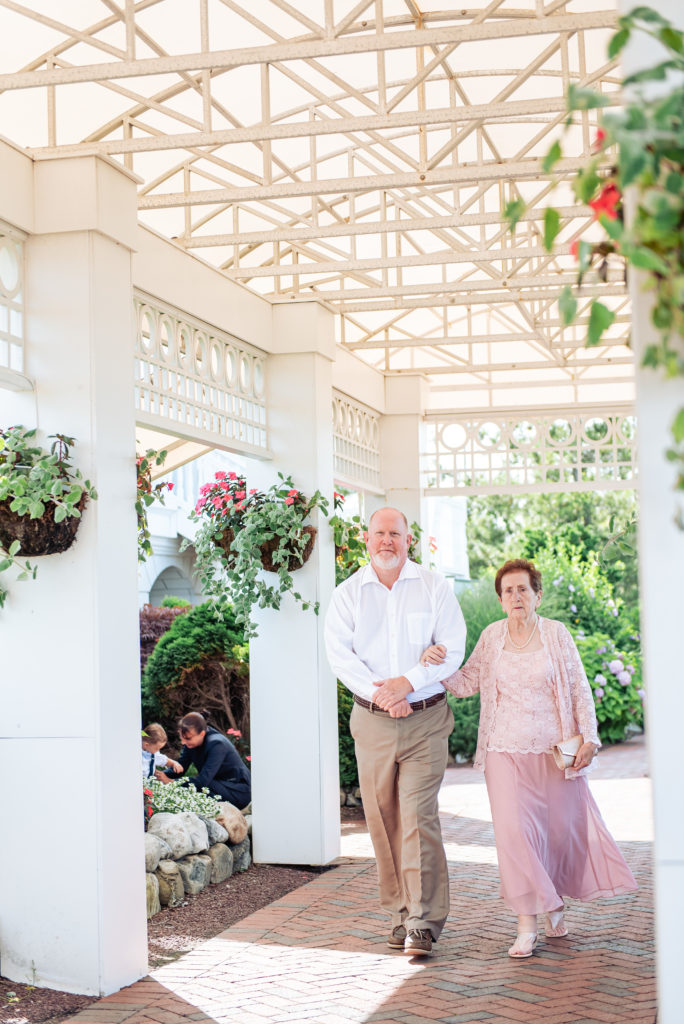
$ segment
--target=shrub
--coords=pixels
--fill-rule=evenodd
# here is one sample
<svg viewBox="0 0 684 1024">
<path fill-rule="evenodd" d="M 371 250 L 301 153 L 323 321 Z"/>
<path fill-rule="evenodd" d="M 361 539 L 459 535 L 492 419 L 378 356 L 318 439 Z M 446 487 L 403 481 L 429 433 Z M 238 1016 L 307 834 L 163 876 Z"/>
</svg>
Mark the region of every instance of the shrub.
<svg viewBox="0 0 684 1024">
<path fill-rule="evenodd" d="M 208 602 L 188 610 L 169 609 L 167 613 L 176 614 L 171 626 L 158 642 L 147 663 L 143 677 L 143 711 L 145 720 L 157 719 L 174 732 L 176 718 L 192 710 L 208 709 L 215 727 L 223 730 L 238 729 L 245 736 L 249 736 L 249 693 L 248 648 L 245 644 L 242 630 L 237 627 L 230 606 L 225 607 L 222 619 L 216 619 L 213 605 Z"/>
<path fill-rule="evenodd" d="M 576 635 L 575 639 L 594 695 L 599 733 L 602 742 L 614 743 L 622 741 L 630 731 L 642 729 L 644 721 L 643 706 L 645 695 L 642 685 L 640 652 L 636 651 L 629 652 L 619 649 L 609 635 L 598 633 L 590 635 Z"/>
<path fill-rule="evenodd" d="M 354 702 L 352 693 L 338 680 L 337 685 L 338 711 L 339 768 L 340 786 L 346 789 L 350 789 L 359 786 L 357 762 L 356 762 L 354 741 L 349 730 L 349 721 Z"/>
<path fill-rule="evenodd" d="M 162 600 L 160 606 L 162 608 L 180 608 L 187 609 L 192 607 L 192 603 L 185 599 L 167 594 Z"/>
<path fill-rule="evenodd" d="M 159 607 L 149 604 L 145 604 L 139 613 L 140 635 L 141 676 L 143 675 L 148 660 L 160 638 L 170 629 L 177 616 L 188 610 L 183 607 Z"/>
</svg>

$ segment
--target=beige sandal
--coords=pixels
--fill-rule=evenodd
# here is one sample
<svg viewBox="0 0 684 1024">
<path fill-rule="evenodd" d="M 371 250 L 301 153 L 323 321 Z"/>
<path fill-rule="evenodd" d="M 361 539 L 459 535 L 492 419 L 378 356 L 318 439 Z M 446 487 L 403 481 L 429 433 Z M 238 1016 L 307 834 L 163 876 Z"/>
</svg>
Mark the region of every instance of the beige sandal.
<svg viewBox="0 0 684 1024">
<path fill-rule="evenodd" d="M 537 933 L 526 932 L 522 932 L 517 934 L 514 944 L 509 948 L 508 953 L 509 957 L 516 958 L 526 958 L 532 956 L 533 951 L 537 944 Z"/>
<path fill-rule="evenodd" d="M 545 931 L 546 937 L 564 937 L 568 935 L 568 931 L 564 921 L 564 906 L 557 910 L 550 912 L 545 915 Z"/>
</svg>

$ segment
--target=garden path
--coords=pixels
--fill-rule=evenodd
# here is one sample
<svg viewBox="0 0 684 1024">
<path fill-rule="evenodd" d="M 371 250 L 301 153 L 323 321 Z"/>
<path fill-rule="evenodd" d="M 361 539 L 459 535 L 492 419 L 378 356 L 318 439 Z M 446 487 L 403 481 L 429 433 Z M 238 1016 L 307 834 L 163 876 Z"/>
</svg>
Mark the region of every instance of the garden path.
<svg viewBox="0 0 684 1024">
<path fill-rule="evenodd" d="M 493 832 L 482 776 L 468 766 L 449 769 L 441 794 L 441 816 L 451 878 L 451 916 L 431 959 L 408 958 L 385 947 L 387 923 L 377 904 L 375 872 L 368 835 L 360 830 L 343 838 L 343 855 L 333 868 L 138 983 L 91 1005 L 70 1020 L 74 1024 L 281 1024 L 469 1024 L 485 1020 L 489 1024 L 653 1024 L 656 1018 L 651 869 L 651 802 L 643 738 L 637 737 L 602 754 L 591 785 L 604 817 L 641 885 L 637 893 L 589 904 L 570 903 L 567 918 L 571 937 L 542 941 L 532 959 L 515 962 L 505 955 L 515 927 L 496 894 L 497 874 Z"/>
</svg>

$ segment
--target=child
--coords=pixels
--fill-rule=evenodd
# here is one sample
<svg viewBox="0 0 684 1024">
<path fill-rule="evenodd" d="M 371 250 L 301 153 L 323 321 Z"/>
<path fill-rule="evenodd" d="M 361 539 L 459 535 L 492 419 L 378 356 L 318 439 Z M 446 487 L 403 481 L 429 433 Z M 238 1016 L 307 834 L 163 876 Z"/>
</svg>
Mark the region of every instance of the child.
<svg viewBox="0 0 684 1024">
<path fill-rule="evenodd" d="M 177 762 L 158 752 L 167 742 L 167 734 L 161 725 L 157 723 L 152 723 L 144 728 L 144 734 L 142 738 L 142 771 L 145 778 L 155 777 L 165 782 L 169 778 L 157 770 L 164 767 L 170 768 L 177 773 L 183 773 L 183 767 Z"/>
</svg>

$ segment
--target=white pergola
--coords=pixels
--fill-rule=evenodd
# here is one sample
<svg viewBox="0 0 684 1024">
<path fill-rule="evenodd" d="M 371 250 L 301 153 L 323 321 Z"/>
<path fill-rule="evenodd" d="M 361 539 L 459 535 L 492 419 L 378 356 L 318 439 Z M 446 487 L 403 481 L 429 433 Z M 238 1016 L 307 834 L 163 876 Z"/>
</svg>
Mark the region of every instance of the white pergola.
<svg viewBox="0 0 684 1024">
<path fill-rule="evenodd" d="M 36 596 L 14 586 L 6 614 L 12 699 L 2 758 L 22 747 L 27 764 L 51 751 L 72 769 L 90 762 L 97 832 L 79 857 L 61 864 L 66 878 L 84 878 L 78 929 L 58 930 L 68 903 L 26 916 L 19 886 L 8 898 L 0 940 L 3 973 L 22 980 L 33 961 L 43 982 L 84 991 L 110 991 L 145 971 L 137 797 L 137 686 L 131 460 L 135 425 L 171 448 L 171 467 L 215 446 L 254 457 L 256 478 L 291 471 L 304 490 L 344 483 L 419 518 L 425 496 L 527 490 L 627 487 L 635 485 L 635 366 L 628 340 L 632 316 L 620 268 L 586 277 L 577 324 L 564 327 L 556 300 L 577 272 L 569 247 L 591 222 L 592 210 L 576 205 L 567 181 L 591 151 L 596 113 L 578 114 L 566 135 L 558 188 L 541 161 L 563 126 L 568 85 L 596 88 L 617 105 L 620 72 L 604 55 L 617 10 L 586 0 L 480 0 L 466 9 L 441 8 L 438 0 L 196 0 L 0 1 L 0 219 L 0 377 L 8 419 L 75 433 L 102 497 L 87 515 L 71 560 L 70 603 L 62 600 L 64 562 L 46 562 Z M 268 615 L 251 650 L 256 854 L 259 860 L 324 863 L 336 856 L 338 835 L 334 690 L 322 651 L 319 621 L 288 608 Z M 282 753 L 304 786 L 296 840 L 290 836 L 271 768 Z M 322 532 L 316 554 L 303 573 L 303 585 L 325 603 L 333 583 L 331 541 Z M 25 664 L 37 623 L 45 622 L 61 696 L 47 695 L 43 664 Z M 589 300 L 598 293 L 616 316 L 600 347 L 584 348 Z M 647 409 L 651 443 L 664 447 L 666 405 L 642 384 L 641 442 Z M 670 480 L 648 458 L 646 516 L 662 517 Z M 680 917 L 684 910 L 684 837 L 668 832 L 660 842 L 664 866 L 675 855 Z M 560 209 L 562 228 L 552 255 L 543 248 L 543 215 L 550 201 Z M 75 614 L 88 623 L 88 668 L 73 672 Z M 528 209 L 512 234 L 502 211 L 516 198 Z M 652 732 L 660 709 L 654 661 L 650 670 Z M 671 1004 L 666 954 L 660 968 L 664 1013 Z M 658 525 L 656 545 L 681 545 L 681 538 Z M 658 648 L 668 621 L 652 604 Z M 274 690 L 272 680 L 296 666 L 296 679 Z M 68 804 L 54 787 L 50 804 L 69 817 Z M 132 767 L 110 774 L 106 764 L 123 756 Z M 662 906 L 663 936 L 676 921 Z M 310 736 L 294 753 L 288 736 Z M 663 730 L 673 716 L 663 700 Z M 117 618 L 115 646 L 107 616 Z"/>
</svg>

